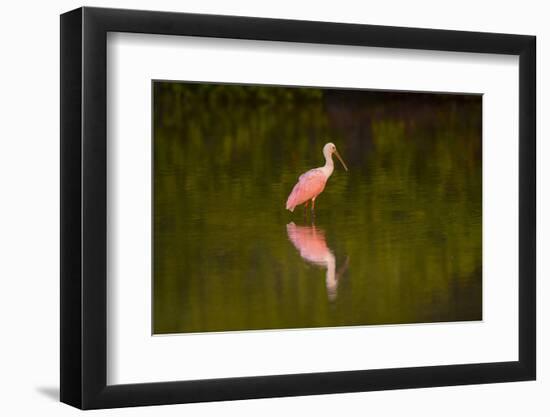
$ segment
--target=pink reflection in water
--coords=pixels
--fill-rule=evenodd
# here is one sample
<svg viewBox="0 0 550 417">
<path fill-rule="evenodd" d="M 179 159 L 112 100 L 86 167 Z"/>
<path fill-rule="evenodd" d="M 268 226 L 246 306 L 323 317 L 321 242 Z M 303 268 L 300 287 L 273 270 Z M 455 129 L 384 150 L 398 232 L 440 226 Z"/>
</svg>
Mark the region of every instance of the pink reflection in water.
<svg viewBox="0 0 550 417">
<path fill-rule="evenodd" d="M 287 234 L 289 239 L 294 245 L 299 252 L 301 257 L 309 263 L 326 268 L 326 286 L 328 298 L 332 301 L 336 299 L 338 286 L 338 280 L 348 267 L 349 259 L 347 259 L 343 267 L 336 273 L 336 258 L 326 243 L 325 235 L 323 230 L 318 228 L 314 225 L 308 226 L 297 226 L 292 222 L 287 225 Z"/>
</svg>

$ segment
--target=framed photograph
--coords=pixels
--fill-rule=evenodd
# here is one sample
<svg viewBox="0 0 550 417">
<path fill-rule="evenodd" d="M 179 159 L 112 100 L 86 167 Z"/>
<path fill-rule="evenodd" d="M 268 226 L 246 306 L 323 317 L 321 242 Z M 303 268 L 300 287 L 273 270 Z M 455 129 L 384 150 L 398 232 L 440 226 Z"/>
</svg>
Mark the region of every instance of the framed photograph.
<svg viewBox="0 0 550 417">
<path fill-rule="evenodd" d="M 93 8 L 82 8 L 61 15 L 61 402 L 86 409 L 534 380 L 536 375 L 535 252 L 536 246 L 535 37 L 531 36 L 226 16 Z"/>
</svg>

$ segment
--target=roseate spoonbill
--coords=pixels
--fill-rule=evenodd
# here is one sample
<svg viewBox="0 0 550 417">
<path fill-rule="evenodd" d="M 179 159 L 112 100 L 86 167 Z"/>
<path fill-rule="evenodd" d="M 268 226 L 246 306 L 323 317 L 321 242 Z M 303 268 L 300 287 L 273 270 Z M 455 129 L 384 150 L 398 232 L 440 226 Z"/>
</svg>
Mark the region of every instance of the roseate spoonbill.
<svg viewBox="0 0 550 417">
<path fill-rule="evenodd" d="M 334 144 L 329 142 L 323 146 L 323 154 L 325 158 L 325 165 L 322 167 L 311 169 L 300 176 L 298 182 L 294 187 L 287 200 L 286 205 L 286 209 L 293 212 L 296 206 L 305 203 L 306 210 L 309 202 L 311 201 L 313 213 L 315 206 L 315 200 L 320 193 L 324 190 L 328 178 L 332 175 L 334 168 L 332 154 L 335 154 L 342 164 L 345 170 L 348 171 L 348 169 L 342 158 L 339 154 Z"/>
<path fill-rule="evenodd" d="M 334 254 L 326 244 L 325 235 L 322 229 L 318 229 L 314 225 L 310 226 L 297 226 L 292 222 L 287 225 L 287 234 L 289 239 L 299 252 L 301 257 L 308 262 L 315 265 L 321 266 L 326 268 L 326 287 L 329 300 L 332 301 L 336 299 L 339 278 L 344 273 L 348 266 L 349 262 L 349 258 L 347 258 L 345 263 L 337 273 L 336 268 L 336 260 Z"/>
</svg>

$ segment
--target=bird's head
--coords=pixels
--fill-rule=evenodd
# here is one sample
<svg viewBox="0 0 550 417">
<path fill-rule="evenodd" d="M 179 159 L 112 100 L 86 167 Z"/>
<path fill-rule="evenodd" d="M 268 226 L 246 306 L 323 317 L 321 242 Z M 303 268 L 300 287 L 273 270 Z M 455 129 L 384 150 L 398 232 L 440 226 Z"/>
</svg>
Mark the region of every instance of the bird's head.
<svg viewBox="0 0 550 417">
<path fill-rule="evenodd" d="M 328 142 L 323 148 L 323 154 L 327 157 L 331 157 L 332 153 L 333 155 L 334 153 L 339 160 L 346 171 L 348 171 L 348 169 L 345 163 L 340 155 L 337 150 L 335 145 L 331 142 Z"/>
</svg>

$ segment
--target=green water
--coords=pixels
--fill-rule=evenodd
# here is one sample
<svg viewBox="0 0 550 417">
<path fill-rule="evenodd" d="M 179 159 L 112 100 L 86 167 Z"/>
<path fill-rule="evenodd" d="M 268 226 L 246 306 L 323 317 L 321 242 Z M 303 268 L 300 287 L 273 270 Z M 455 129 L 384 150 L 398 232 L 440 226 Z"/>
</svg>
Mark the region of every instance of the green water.
<svg viewBox="0 0 550 417">
<path fill-rule="evenodd" d="M 481 98 L 477 96 L 411 94 L 202 85 L 174 83 L 154 83 L 154 210 L 153 333 L 170 333 L 481 320 L 482 220 Z M 305 215 L 301 206 L 293 214 L 285 210 L 286 199 L 301 172 L 323 165 L 322 146 L 329 141 L 333 141 L 350 169 L 346 173 L 335 159 L 335 171 L 316 202 L 315 216 Z M 320 258 L 312 261 L 312 252 Z"/>
</svg>

